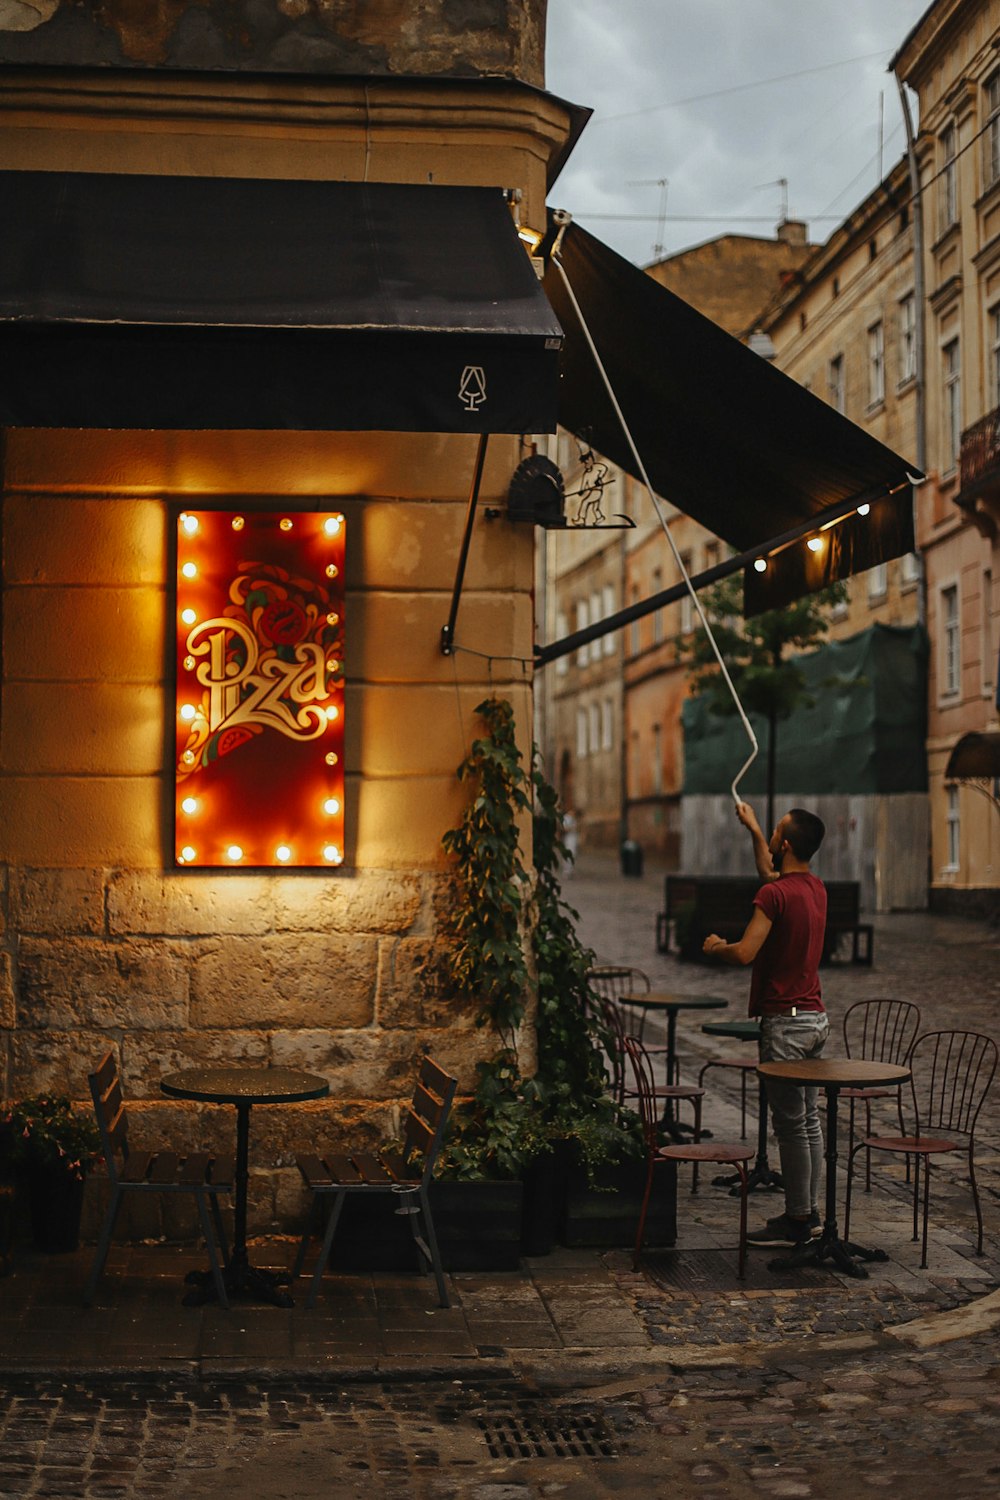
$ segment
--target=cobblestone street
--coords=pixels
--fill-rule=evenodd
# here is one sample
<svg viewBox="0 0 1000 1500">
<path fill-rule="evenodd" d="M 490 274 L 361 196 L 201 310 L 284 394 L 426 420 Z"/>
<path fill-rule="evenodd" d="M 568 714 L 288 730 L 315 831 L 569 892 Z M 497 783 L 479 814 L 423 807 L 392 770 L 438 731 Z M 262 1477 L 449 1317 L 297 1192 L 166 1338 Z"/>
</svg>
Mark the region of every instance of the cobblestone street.
<svg viewBox="0 0 1000 1500">
<path fill-rule="evenodd" d="M 695 1196 L 681 1173 L 676 1249 L 652 1251 L 636 1275 L 629 1251 L 558 1250 L 513 1272 L 451 1275 L 452 1310 L 439 1310 L 429 1284 L 408 1276 L 329 1276 L 318 1309 L 180 1307 L 180 1281 L 190 1247 L 117 1248 L 96 1308 L 85 1314 L 78 1299 L 90 1252 L 45 1258 L 24 1250 L 0 1288 L 0 1500 L 177 1496 L 199 1500 L 226 1490 L 277 1500 L 380 1494 L 417 1500 L 526 1500 L 636 1494 L 714 1500 L 837 1500 L 846 1490 L 862 1500 L 892 1492 L 965 1500 L 1000 1487 L 1000 1086 L 984 1115 L 977 1155 L 986 1225 L 986 1256 L 975 1255 L 975 1218 L 960 1161 L 935 1171 L 928 1270 L 920 1270 L 903 1170 L 875 1159 L 872 1192 L 855 1196 L 856 1236 L 884 1246 L 890 1258 L 859 1281 L 824 1268 L 775 1273 L 767 1251 L 752 1252 L 745 1282 L 735 1275 L 736 1200 L 707 1180 Z M 998 1030 L 1000 933 L 981 924 L 914 914 L 876 919 L 873 969 L 836 962 L 822 973 L 833 1029 L 828 1054 L 840 1054 L 840 1018 L 852 1000 L 889 994 L 921 1005 L 924 1026 Z M 654 935 L 660 878 L 621 878 L 611 862 L 589 859 L 567 881 L 566 896 L 581 912 L 581 934 L 603 960 L 634 963 L 665 989 L 728 998 L 731 1016 L 744 1014 L 748 975 L 658 955 Z M 722 1069 L 713 1071 L 705 1121 L 719 1139 L 739 1134 L 738 1082 Z M 708 1037 L 683 1012 L 678 1035 L 685 1079 L 734 1044 Z M 274 1239 L 257 1247 L 275 1265 L 291 1259 L 293 1243 Z M 761 1193 L 751 1199 L 751 1223 L 774 1212 L 781 1199 Z"/>
</svg>

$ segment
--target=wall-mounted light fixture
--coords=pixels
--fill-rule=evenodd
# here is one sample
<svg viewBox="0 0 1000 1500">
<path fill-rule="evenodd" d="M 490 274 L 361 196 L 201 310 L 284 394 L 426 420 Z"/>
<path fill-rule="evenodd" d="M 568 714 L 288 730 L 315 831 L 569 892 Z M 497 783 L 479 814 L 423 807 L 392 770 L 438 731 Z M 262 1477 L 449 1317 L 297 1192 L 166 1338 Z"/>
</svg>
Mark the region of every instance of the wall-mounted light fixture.
<svg viewBox="0 0 1000 1500">
<path fill-rule="evenodd" d="M 345 519 L 339 512 L 210 511 L 184 512 L 178 517 L 176 601 L 177 636 L 175 862 L 186 867 L 327 867 L 342 863 L 344 843 L 343 688 Z"/>
</svg>

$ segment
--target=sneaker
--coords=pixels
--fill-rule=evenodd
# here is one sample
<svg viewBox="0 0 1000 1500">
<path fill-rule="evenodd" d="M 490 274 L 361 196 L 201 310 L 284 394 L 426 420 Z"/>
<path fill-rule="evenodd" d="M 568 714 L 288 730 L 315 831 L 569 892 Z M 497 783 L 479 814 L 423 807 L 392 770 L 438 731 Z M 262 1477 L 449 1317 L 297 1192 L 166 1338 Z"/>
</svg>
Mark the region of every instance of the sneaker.
<svg viewBox="0 0 1000 1500">
<path fill-rule="evenodd" d="M 812 1237 L 810 1222 L 795 1220 L 783 1213 L 767 1221 L 763 1227 L 748 1234 L 747 1244 L 757 1246 L 796 1246 L 809 1243 Z"/>
<path fill-rule="evenodd" d="M 811 1236 L 814 1238 L 822 1235 L 823 1223 L 819 1210 L 815 1209 L 811 1211 L 808 1223 Z"/>
</svg>

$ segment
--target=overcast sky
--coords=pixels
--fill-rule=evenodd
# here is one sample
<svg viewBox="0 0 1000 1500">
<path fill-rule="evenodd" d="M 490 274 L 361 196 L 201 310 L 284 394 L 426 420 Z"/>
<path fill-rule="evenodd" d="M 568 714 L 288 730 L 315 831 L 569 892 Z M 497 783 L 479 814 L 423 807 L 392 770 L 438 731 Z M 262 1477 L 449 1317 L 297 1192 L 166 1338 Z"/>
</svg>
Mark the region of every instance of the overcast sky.
<svg viewBox="0 0 1000 1500">
<path fill-rule="evenodd" d="M 885 68 L 930 0 L 548 0 L 547 86 L 552 92 L 595 111 L 550 197 L 554 206 L 567 208 L 578 222 L 638 264 L 649 264 L 659 241 L 666 255 L 726 232 L 772 236 L 784 206 L 778 179 L 787 178 L 788 217 L 807 220 L 811 241 L 822 242 L 879 181 L 879 95 L 884 95 L 882 176 L 904 152 L 904 136 L 896 82 Z M 660 232 L 661 179 L 667 179 L 665 224 Z M 603 215 L 647 216 L 645 222 Z"/>
</svg>

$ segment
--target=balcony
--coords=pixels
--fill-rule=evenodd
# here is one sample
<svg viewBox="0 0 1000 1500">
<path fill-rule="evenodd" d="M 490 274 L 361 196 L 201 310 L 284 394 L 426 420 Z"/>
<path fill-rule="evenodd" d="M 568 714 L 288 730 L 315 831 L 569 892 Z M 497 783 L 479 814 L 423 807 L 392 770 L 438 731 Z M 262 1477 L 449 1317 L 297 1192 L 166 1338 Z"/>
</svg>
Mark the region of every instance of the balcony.
<svg viewBox="0 0 1000 1500">
<path fill-rule="evenodd" d="M 1000 511 L 1000 407 L 997 407 L 961 434 L 960 455 L 960 490 L 957 500 L 958 505 L 968 512 L 982 534 L 992 536 L 995 532 Z"/>
</svg>

